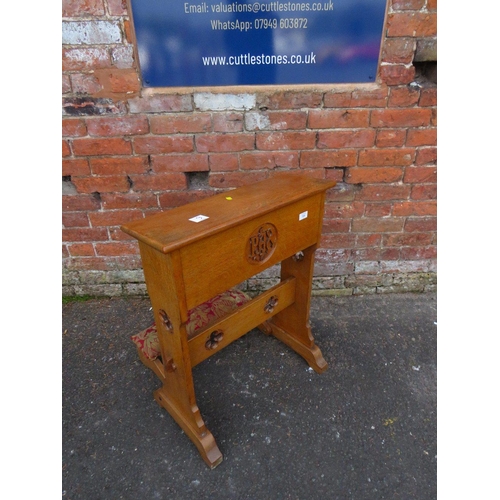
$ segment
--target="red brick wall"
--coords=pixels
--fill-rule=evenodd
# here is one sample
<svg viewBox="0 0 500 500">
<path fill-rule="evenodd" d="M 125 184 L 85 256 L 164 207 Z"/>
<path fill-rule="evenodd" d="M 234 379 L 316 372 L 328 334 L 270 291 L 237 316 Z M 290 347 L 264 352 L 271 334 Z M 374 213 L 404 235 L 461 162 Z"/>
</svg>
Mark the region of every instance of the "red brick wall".
<svg viewBox="0 0 500 500">
<path fill-rule="evenodd" d="M 431 289 L 436 285 L 436 84 L 418 77 L 414 63 L 419 42 L 436 42 L 436 0 L 389 0 L 378 83 L 358 85 L 328 85 L 288 88 L 187 89 L 175 92 L 143 90 L 134 56 L 134 42 L 126 0 L 63 0 L 63 123 L 63 282 L 65 295 L 93 294 L 106 295 L 145 293 L 137 243 L 119 230 L 121 223 L 208 196 L 215 192 L 271 177 L 277 170 L 301 170 L 314 177 L 335 179 L 338 184 L 328 195 L 321 248 L 317 252 L 315 288 L 326 293 L 349 294 Z M 253 281 L 247 285 L 254 289 L 264 282 Z"/>
</svg>

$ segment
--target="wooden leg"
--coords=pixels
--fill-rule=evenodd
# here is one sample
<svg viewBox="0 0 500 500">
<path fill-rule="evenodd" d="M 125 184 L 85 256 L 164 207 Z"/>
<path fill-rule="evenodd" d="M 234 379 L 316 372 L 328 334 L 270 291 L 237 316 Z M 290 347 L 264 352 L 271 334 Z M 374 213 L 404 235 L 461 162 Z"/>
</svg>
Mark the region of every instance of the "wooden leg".
<svg viewBox="0 0 500 500">
<path fill-rule="evenodd" d="M 323 373 L 328 366 L 319 348 L 314 341 L 309 321 L 309 315 L 314 259 L 315 245 L 281 263 L 281 280 L 294 276 L 297 280 L 295 302 L 291 305 L 273 317 L 270 323 L 274 336 L 286 344 L 305 359 L 316 372 Z"/>
<path fill-rule="evenodd" d="M 153 392 L 155 399 L 161 406 L 167 410 L 177 423 L 181 427 L 198 449 L 198 450 L 206 464 L 212 469 L 221 463 L 223 459 L 223 455 L 220 451 L 212 434 L 206 427 L 201 417 L 198 407 L 195 405 L 186 411 L 178 402 L 171 398 L 165 386 Z"/>
<path fill-rule="evenodd" d="M 163 387 L 154 391 L 153 395 L 158 404 L 168 411 L 177 423 L 184 431 L 196 446 L 203 459 L 212 470 L 223 461 L 223 457 L 212 434 L 206 427 L 196 404 L 192 405 L 185 405 L 185 397 L 190 391 L 187 387 L 183 394 L 177 393 L 175 399 L 170 396 L 168 386 L 168 379 L 170 378 L 166 372 L 163 364 L 159 359 L 151 360 L 145 357 L 139 348 L 138 353 L 141 360 L 144 364 L 154 372 L 163 383 Z"/>
</svg>

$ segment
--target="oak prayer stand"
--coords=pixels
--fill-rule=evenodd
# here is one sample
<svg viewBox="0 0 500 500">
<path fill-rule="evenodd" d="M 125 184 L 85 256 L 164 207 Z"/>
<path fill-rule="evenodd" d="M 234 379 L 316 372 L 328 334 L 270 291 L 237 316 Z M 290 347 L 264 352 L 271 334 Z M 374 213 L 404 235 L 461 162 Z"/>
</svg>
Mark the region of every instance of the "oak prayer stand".
<svg viewBox="0 0 500 500">
<path fill-rule="evenodd" d="M 156 401 L 165 408 L 195 444 L 206 463 L 213 469 L 221 462 L 223 457 L 212 434 L 206 427 L 196 402 L 192 368 L 256 327 L 282 341 L 305 359 L 317 373 L 326 371 L 327 364 L 313 338 L 309 322 L 309 313 L 315 251 L 321 236 L 325 192 L 336 183 L 288 173 L 226 192 L 123 225 L 121 229 L 138 240 L 147 289 L 152 305 L 161 355 L 156 359 L 150 360 L 138 349 L 140 360 L 159 377 L 163 385 L 153 393 Z M 250 278 L 277 263 L 281 263 L 281 279 L 279 283 L 188 337 L 186 329 L 189 310 Z"/>
</svg>

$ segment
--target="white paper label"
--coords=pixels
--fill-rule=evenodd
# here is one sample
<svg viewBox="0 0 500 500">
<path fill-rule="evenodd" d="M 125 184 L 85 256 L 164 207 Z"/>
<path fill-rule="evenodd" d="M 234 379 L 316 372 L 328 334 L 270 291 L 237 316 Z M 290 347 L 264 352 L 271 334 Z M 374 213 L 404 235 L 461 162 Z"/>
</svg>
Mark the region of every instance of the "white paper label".
<svg viewBox="0 0 500 500">
<path fill-rule="evenodd" d="M 308 211 L 306 211 L 299 214 L 299 221 L 300 221 L 307 218 L 308 216 Z"/>
<path fill-rule="evenodd" d="M 196 216 L 189 219 L 189 220 L 196 223 L 200 222 L 209 218 L 208 216 L 202 215 L 198 215 Z"/>
</svg>

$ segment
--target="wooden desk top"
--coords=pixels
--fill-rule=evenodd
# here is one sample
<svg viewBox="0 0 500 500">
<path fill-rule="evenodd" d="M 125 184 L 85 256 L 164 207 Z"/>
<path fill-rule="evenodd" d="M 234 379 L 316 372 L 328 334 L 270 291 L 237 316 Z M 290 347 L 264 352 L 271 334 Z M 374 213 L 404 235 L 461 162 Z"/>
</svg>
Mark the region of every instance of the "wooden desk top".
<svg viewBox="0 0 500 500">
<path fill-rule="evenodd" d="M 199 240 L 295 202 L 334 187 L 336 182 L 328 180 L 316 179 L 293 173 L 283 173 L 266 180 L 222 193 L 123 225 L 121 229 L 126 233 L 162 252 L 167 253 Z M 196 223 L 198 216 L 208 217 Z"/>
</svg>

